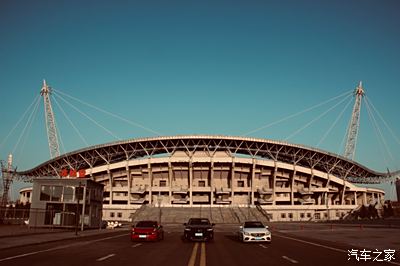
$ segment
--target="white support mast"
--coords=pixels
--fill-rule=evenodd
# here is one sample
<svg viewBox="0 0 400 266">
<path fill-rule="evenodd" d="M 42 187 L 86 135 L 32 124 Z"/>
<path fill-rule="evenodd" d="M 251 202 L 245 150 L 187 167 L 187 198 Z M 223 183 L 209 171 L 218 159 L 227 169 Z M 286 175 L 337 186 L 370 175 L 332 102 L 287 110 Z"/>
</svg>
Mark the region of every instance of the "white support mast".
<svg viewBox="0 0 400 266">
<path fill-rule="evenodd" d="M 55 122 L 54 114 L 52 108 L 51 102 L 50 100 L 51 88 L 47 85 L 45 80 L 43 80 L 43 85 L 41 91 L 41 95 L 43 96 L 45 109 L 45 116 L 47 133 L 50 152 L 50 158 L 54 158 L 60 155 L 58 140 L 56 127 Z"/>
<path fill-rule="evenodd" d="M 356 97 L 351 119 L 348 129 L 347 134 L 347 139 L 345 148 L 344 157 L 353 160 L 355 155 L 356 144 L 358 133 L 360 121 L 360 114 L 362 97 L 363 97 L 365 93 L 363 87 L 362 88 L 362 83 L 361 80 L 358 86 L 355 90 L 354 92 L 354 96 Z"/>
</svg>

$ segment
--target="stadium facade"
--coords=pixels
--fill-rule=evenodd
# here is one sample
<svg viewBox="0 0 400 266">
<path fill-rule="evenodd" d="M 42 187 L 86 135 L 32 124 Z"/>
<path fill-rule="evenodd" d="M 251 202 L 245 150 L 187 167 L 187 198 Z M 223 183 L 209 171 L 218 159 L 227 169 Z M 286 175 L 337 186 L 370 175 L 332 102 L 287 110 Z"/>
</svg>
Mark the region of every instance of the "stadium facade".
<svg viewBox="0 0 400 266">
<path fill-rule="evenodd" d="M 271 140 L 242 137 L 198 135 L 183 136 L 159 137 L 128 140 L 90 147 L 62 155 L 20 174 L 27 177 L 89 178 L 104 185 L 103 206 L 103 219 L 112 220 L 129 221 L 135 211 L 145 204 L 162 207 L 197 207 L 223 208 L 233 206 L 260 207 L 268 213 L 272 221 L 290 221 L 336 219 L 341 219 L 362 205 L 374 205 L 380 209 L 384 201 L 384 190 L 358 186 L 350 181 L 367 182 L 371 178 L 385 175 L 336 154 L 309 147 Z"/>
</svg>

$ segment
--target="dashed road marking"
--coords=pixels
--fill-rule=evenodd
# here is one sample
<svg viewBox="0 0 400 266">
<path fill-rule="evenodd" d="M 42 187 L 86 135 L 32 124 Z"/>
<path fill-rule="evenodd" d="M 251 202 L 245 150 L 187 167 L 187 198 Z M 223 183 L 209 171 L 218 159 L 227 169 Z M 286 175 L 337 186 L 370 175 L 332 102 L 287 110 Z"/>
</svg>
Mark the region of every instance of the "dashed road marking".
<svg viewBox="0 0 400 266">
<path fill-rule="evenodd" d="M 295 238 L 281 235 L 278 235 L 278 237 L 280 237 L 284 238 L 289 239 L 303 243 L 304 243 L 320 247 L 332 250 L 339 252 L 348 253 L 348 250 L 346 250 L 335 248 L 328 246 L 311 242 Z M 395 262 L 391 261 L 387 261 L 387 263 L 395 265 L 400 265 L 400 263 Z"/>
<path fill-rule="evenodd" d="M 296 264 L 299 262 L 286 256 L 282 256 L 282 258 L 287 260 L 295 264 Z"/>
<path fill-rule="evenodd" d="M 97 261 L 103 261 L 116 255 L 114 254 L 110 254 L 108 255 L 103 257 L 96 260 Z"/>
<path fill-rule="evenodd" d="M 68 248 L 75 246 L 84 245 L 93 243 L 119 237 L 127 235 L 125 234 L 121 234 L 119 235 L 113 236 L 85 242 L 81 243 L 76 243 L 65 245 L 60 246 L 52 248 L 46 249 L 28 253 L 25 253 L 13 256 L 0 259 L 0 262 L 15 259 L 25 257 L 42 253 L 47 252 L 63 249 Z"/>
<path fill-rule="evenodd" d="M 132 248 L 135 248 L 142 245 L 141 243 L 137 243 L 139 244 L 132 245 Z"/>
<path fill-rule="evenodd" d="M 346 254 L 347 250 L 344 250 L 336 248 L 331 247 L 324 245 L 311 242 L 295 238 L 291 237 L 289 237 L 280 235 L 277 237 L 280 237 L 293 240 L 296 241 L 308 244 L 316 246 L 321 247 L 332 250 L 340 252 L 345 252 Z"/>
<path fill-rule="evenodd" d="M 269 248 L 268 247 L 262 244 L 259 244 L 259 246 L 265 249 Z"/>
</svg>

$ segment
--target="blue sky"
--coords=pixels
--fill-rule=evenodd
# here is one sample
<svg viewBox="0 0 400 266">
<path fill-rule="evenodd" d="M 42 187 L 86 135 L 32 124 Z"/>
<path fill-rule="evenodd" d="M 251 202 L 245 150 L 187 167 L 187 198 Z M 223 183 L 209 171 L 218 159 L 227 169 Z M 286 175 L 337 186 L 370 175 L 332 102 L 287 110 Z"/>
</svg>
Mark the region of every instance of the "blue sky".
<svg viewBox="0 0 400 266">
<path fill-rule="evenodd" d="M 0 92 L 2 121 L 0 125 L 0 158 L 4 160 L 12 150 L 19 169 L 28 169 L 49 159 L 42 102 L 29 133 L 21 136 L 26 120 L 22 121 L 8 139 L 6 137 L 39 92 L 43 78 L 55 89 L 147 127 L 164 135 L 199 134 L 242 135 L 351 90 L 362 80 L 368 97 L 398 138 L 400 134 L 398 101 L 400 97 L 400 16 L 400 2 L 395 0 L 371 1 L 99 1 L 17 1 L 2 0 L 0 4 Z M 381 122 L 379 131 L 375 131 L 364 105 L 361 115 L 361 123 L 355 160 L 371 168 L 380 171 L 400 169 L 400 144 Z M 255 137 L 283 140 L 332 106 L 335 101 L 294 118 L 250 134 Z M 112 118 L 66 98 L 121 139 L 151 136 L 155 134 Z M 344 104 L 286 141 L 315 147 L 339 115 Z M 90 145 L 116 140 L 59 99 L 60 105 Z M 342 142 L 351 113 L 352 102 L 318 148 L 342 154 Z M 66 151 L 72 151 L 86 146 L 63 115 L 61 110 L 53 103 L 57 123 Z M 23 186 L 17 182 L 14 189 Z M 382 134 L 385 144 L 378 138 Z"/>
</svg>

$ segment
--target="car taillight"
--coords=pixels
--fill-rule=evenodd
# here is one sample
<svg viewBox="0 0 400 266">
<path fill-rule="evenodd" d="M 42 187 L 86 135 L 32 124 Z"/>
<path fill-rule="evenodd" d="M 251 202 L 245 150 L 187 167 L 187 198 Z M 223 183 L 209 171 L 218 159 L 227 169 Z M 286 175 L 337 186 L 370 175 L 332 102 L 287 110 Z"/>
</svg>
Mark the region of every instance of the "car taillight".
<svg viewBox="0 0 400 266">
<path fill-rule="evenodd" d="M 135 231 L 135 228 L 132 228 L 132 233 L 136 232 Z"/>
</svg>

